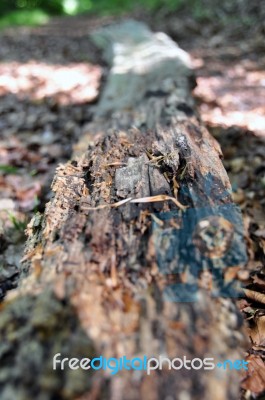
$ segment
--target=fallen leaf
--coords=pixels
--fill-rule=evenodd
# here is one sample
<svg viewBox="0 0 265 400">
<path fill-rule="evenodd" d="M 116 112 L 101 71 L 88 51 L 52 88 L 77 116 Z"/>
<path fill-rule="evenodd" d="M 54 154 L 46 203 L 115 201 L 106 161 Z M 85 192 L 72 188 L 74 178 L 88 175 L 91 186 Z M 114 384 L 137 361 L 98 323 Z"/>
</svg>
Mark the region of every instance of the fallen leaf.
<svg viewBox="0 0 265 400">
<path fill-rule="evenodd" d="M 264 304 L 265 304 L 265 294 L 255 291 L 247 289 L 243 289 L 244 292 L 246 296 L 247 297 L 256 302 L 258 302 Z"/>
<path fill-rule="evenodd" d="M 265 315 L 260 316 L 256 315 L 252 320 L 254 325 L 250 326 L 248 330 L 249 330 L 249 334 L 254 344 L 260 346 L 261 344 L 261 346 L 265 345 Z"/>
<path fill-rule="evenodd" d="M 246 371 L 246 376 L 243 381 L 241 387 L 244 389 L 256 394 L 259 394 L 263 392 L 265 388 L 265 368 L 263 360 L 259 356 L 253 355 L 249 355 L 245 360 L 249 362 L 248 367 L 248 371 Z"/>
</svg>

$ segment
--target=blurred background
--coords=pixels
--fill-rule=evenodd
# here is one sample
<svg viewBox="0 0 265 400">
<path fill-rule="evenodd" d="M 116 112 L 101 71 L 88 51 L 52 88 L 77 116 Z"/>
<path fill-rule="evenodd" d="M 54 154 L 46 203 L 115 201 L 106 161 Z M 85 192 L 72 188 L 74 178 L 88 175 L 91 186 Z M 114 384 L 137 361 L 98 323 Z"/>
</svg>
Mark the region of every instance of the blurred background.
<svg viewBox="0 0 265 400">
<path fill-rule="evenodd" d="M 167 14 L 172 16 L 172 13 L 182 10 L 188 10 L 191 18 L 206 21 L 210 19 L 216 18 L 215 25 L 217 27 L 223 24 L 232 23 L 235 27 L 242 28 L 242 22 L 245 28 L 252 26 L 255 27 L 258 20 L 264 26 L 264 5 L 262 0 L 255 0 L 251 2 L 244 0 L 227 0 L 220 2 L 217 0 L 136 0 L 132 1 L 128 0 L 52 0 L 48 1 L 44 0 L 3 0 L 0 5 L 0 26 L 3 27 L 13 25 L 33 25 L 47 22 L 51 16 L 87 14 L 101 15 L 120 14 L 126 12 L 133 12 L 137 11 L 158 14 L 161 18 Z"/>
<path fill-rule="evenodd" d="M 50 186 L 56 166 L 60 163 L 67 162 L 81 137 L 87 133 L 100 90 L 101 83 L 105 81 L 108 69 L 99 52 L 90 41 L 89 34 L 98 26 L 125 18 L 132 18 L 143 21 L 155 31 L 164 31 L 191 55 L 197 81 L 194 93 L 200 115 L 207 127 L 220 143 L 224 154 L 224 163 L 232 183 L 234 200 L 241 208 L 243 214 L 249 254 L 249 270 L 254 271 L 252 278 L 257 292 L 265 290 L 265 273 L 263 269 L 265 261 L 265 38 L 265 8 L 263 0 L 126 0 L 1 0 L 0 5 L 0 299 L 4 298 L 7 291 L 16 287 L 20 272 L 19 265 L 26 239 L 24 231 L 33 214 L 42 212 L 51 195 Z M 265 390 L 264 348 L 265 344 L 264 306 L 247 303 L 242 306 L 247 318 L 253 323 L 250 335 L 255 345 L 250 356 L 255 358 L 258 368 L 243 384 L 244 390 L 258 396 Z"/>
</svg>

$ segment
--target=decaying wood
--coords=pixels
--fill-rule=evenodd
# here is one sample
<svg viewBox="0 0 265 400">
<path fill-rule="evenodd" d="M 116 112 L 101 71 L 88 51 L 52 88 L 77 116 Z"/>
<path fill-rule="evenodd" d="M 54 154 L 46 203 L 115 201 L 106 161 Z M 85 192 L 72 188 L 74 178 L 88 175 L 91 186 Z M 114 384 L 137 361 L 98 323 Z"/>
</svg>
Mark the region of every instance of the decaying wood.
<svg viewBox="0 0 265 400">
<path fill-rule="evenodd" d="M 2 308 L 3 322 L 0 326 L 2 349 L 0 360 L 7 381 L 0 376 L 0 398 L 33 399 L 81 399 L 178 399 L 182 400 L 195 399 L 239 399 L 239 373 L 221 369 L 207 370 L 153 371 L 149 377 L 142 371 L 121 371 L 112 377 L 107 371 L 52 371 L 52 356 L 59 351 L 66 356 L 91 357 L 95 354 L 110 357 L 158 356 L 195 358 L 214 357 L 216 361 L 243 358 L 241 351 L 245 338 L 242 322 L 232 299 L 218 296 L 216 283 L 205 284 L 203 276 L 212 269 L 222 275 L 226 267 L 243 266 L 245 258 L 240 230 L 233 227 L 235 220 L 229 221 L 228 212 L 238 218 L 232 202 L 229 181 L 221 161 L 221 150 L 201 122 L 196 112 L 191 92 L 194 80 L 188 64 L 188 56 L 164 34 L 153 34 L 142 24 L 131 21 L 119 25 L 103 28 L 93 36 L 94 41 L 104 49 L 106 58 L 112 66 L 92 122 L 76 147 L 72 161 L 58 167 L 52 186 L 53 196 L 42 215 L 35 215 L 27 229 L 29 238 L 24 258 L 20 287 L 8 296 Z M 218 246 L 208 247 L 203 239 L 209 226 L 222 231 L 224 238 Z M 191 294 L 179 290 L 188 280 L 190 290 L 198 285 L 198 290 Z M 228 248 L 230 252 L 228 266 L 223 256 Z M 30 368 L 36 379 L 24 373 L 24 368 Z M 211 296 L 208 285 L 216 295 Z"/>
</svg>

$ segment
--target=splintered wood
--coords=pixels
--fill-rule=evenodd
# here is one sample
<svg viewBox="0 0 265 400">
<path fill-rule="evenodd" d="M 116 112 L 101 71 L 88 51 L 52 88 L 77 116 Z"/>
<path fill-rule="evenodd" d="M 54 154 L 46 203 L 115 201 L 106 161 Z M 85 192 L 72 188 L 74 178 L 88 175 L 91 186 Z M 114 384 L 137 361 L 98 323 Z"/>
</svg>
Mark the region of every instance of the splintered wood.
<svg viewBox="0 0 265 400">
<path fill-rule="evenodd" d="M 81 138 L 71 161 L 58 167 L 52 185 L 53 195 L 43 214 L 34 217 L 27 229 L 28 240 L 23 263 L 23 271 L 19 288 L 9 299 L 11 305 L 28 295 L 37 298 L 48 290 L 66 307 L 73 307 L 81 327 L 96 353 L 105 357 L 176 357 L 199 358 L 212 357 L 217 362 L 244 358 L 241 351 L 246 340 L 242 321 L 232 298 L 236 288 L 222 279 L 227 267 L 244 267 L 245 257 L 239 214 L 232 202 L 230 183 L 221 161 L 222 154 L 219 145 L 202 124 L 195 108 L 191 92 L 194 82 L 188 55 L 164 34 L 151 32 L 145 25 L 134 21 L 127 21 L 117 25 L 104 27 L 93 34 L 93 40 L 104 52 L 105 58 L 112 65 L 86 136 Z M 212 370 L 199 369 L 155 370 L 148 376 L 145 371 L 121 371 L 113 376 L 106 371 L 86 372 L 91 387 L 76 385 L 76 390 L 65 389 L 64 383 L 44 386 L 43 382 L 53 376 L 46 367 L 37 375 L 36 384 L 42 399 L 73 399 L 83 394 L 83 399 L 146 399 L 215 400 L 238 399 L 240 378 L 238 371 L 216 368 Z M 210 285 L 198 284 L 206 272 L 212 276 Z M 47 360 L 44 347 L 40 359 L 52 369 L 52 359 Z M 43 322 L 43 330 L 49 330 L 50 319 Z M 66 330 L 67 321 L 55 329 Z M 56 350 L 66 357 L 63 347 Z M 38 346 L 44 346 L 40 336 Z"/>
</svg>

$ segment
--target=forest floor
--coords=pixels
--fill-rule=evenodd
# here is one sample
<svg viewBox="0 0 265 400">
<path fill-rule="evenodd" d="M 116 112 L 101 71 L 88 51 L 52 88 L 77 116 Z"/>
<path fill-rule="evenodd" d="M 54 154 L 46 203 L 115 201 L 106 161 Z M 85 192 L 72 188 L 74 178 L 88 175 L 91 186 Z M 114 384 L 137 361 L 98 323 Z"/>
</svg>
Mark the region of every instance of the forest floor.
<svg viewBox="0 0 265 400">
<path fill-rule="evenodd" d="M 100 84 L 107 72 L 98 52 L 91 43 L 88 36 L 93 29 L 113 18 L 74 17 L 70 18 L 54 19 L 44 27 L 8 29 L 0 33 L 0 192 L 0 298 L 4 298 L 6 291 L 16 286 L 19 273 L 19 261 L 22 255 L 25 241 L 24 229 L 35 211 L 42 212 L 50 194 L 50 186 L 56 166 L 69 160 L 76 142 L 87 130 L 99 92 Z M 238 303 L 249 324 L 249 335 L 252 342 L 247 356 L 256 366 L 242 383 L 243 399 L 256 398 L 264 393 L 265 383 L 265 270 L 265 73 L 264 41 L 257 31 L 255 35 L 229 29 L 224 32 L 215 31 L 213 24 L 201 24 L 188 17 L 176 16 L 154 20 L 143 16 L 153 29 L 167 32 L 191 55 L 197 78 L 197 86 L 194 91 L 200 115 L 211 132 L 220 141 L 224 155 L 224 163 L 232 183 L 235 201 L 242 210 L 249 260 L 245 276 L 241 277 L 248 286 L 248 297 Z"/>
</svg>

